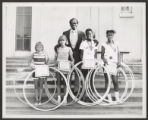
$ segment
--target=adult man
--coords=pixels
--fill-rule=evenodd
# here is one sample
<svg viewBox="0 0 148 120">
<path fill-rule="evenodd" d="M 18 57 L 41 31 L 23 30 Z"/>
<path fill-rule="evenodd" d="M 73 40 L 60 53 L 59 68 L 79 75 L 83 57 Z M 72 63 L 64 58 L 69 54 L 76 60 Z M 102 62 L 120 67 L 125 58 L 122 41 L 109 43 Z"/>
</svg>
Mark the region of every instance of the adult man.
<svg viewBox="0 0 148 120">
<path fill-rule="evenodd" d="M 84 40 L 85 39 L 85 35 L 84 32 L 81 31 L 77 29 L 78 24 L 78 20 L 76 18 L 72 18 L 71 20 L 70 18 L 69 24 L 70 22 L 71 29 L 67 30 L 68 31 L 63 32 L 63 36 L 64 34 L 67 38 L 68 42 L 68 46 L 70 46 L 72 48 L 74 60 L 75 60 L 75 64 L 79 62 L 80 60 L 81 62 L 80 55 L 80 51 L 79 47 L 83 39 Z"/>
<path fill-rule="evenodd" d="M 80 54 L 80 50 L 79 48 L 82 41 L 83 40 L 85 39 L 85 33 L 77 29 L 78 25 L 78 20 L 75 18 L 71 18 L 73 19 L 69 19 L 71 20 L 69 21 L 71 29 L 67 30 L 68 31 L 63 32 L 63 36 L 64 35 L 66 36 L 68 41 L 66 42 L 68 42 L 68 46 L 70 46 L 72 48 L 74 60 L 74 64 L 79 63 L 77 62 L 81 61 Z M 78 82 L 77 76 L 75 80 L 74 93 L 78 91 L 78 88 L 79 84 L 78 86 L 79 80 Z"/>
</svg>

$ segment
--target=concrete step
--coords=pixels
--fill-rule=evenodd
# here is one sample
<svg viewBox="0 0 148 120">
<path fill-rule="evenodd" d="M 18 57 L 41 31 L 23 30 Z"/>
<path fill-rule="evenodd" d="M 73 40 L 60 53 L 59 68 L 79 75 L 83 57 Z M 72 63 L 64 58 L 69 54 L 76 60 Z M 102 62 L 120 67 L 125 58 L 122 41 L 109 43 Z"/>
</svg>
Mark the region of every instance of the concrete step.
<svg viewBox="0 0 148 120">
<path fill-rule="evenodd" d="M 31 72 L 32 70 L 30 67 L 26 66 L 24 67 L 7 67 L 6 70 L 7 73 L 17 73 L 19 69 L 21 69 L 25 72 Z"/>
<path fill-rule="evenodd" d="M 13 89 L 10 90 L 10 89 L 5 90 L 7 91 L 6 96 L 7 98 L 16 97 L 16 95 Z M 140 91 L 139 93 L 134 90 L 131 96 L 131 97 L 138 98 L 142 98 L 142 94 Z M 25 93 L 28 95 L 34 95 L 34 89 L 29 89 L 31 90 L 25 90 Z M 23 90 L 21 89 L 17 89 L 16 91 L 17 95 L 23 96 Z M 52 94 L 55 89 L 50 89 L 50 93 Z M 120 96 L 123 94 L 123 91 L 119 90 Z M 44 90 L 43 91 L 43 96 L 46 96 L 46 94 Z M 111 92 L 112 96 L 114 96 L 114 92 Z M 62 91 L 63 93 L 63 90 Z M 51 93 L 51 91 L 52 91 L 52 92 Z M 57 93 L 56 92 L 56 94 L 57 94 Z"/>
<path fill-rule="evenodd" d="M 23 82 L 24 84 L 23 80 L 22 82 L 13 83 L 13 81 L 9 81 L 11 82 L 7 81 L 6 84 L 6 88 L 10 88 L 8 89 L 16 87 L 14 88 L 23 88 Z M 95 83 L 95 87 L 98 88 L 104 88 L 105 84 L 104 81 L 98 81 L 96 82 Z M 134 88 L 138 89 L 142 88 L 143 84 L 142 86 L 142 81 L 141 80 L 137 80 L 135 84 L 134 83 Z M 55 86 L 55 82 L 51 81 L 48 82 L 48 87 L 51 88 L 53 88 Z M 125 82 L 123 81 L 119 81 L 119 88 L 123 88 L 121 89 L 125 88 Z M 34 86 L 34 82 L 33 81 L 29 81 L 29 83 L 27 85 L 28 88 L 33 88 Z M 130 88 L 131 88 L 131 84 L 132 86 L 131 82 L 128 82 Z M 70 85 L 74 87 L 74 85 L 72 84 Z M 113 84 L 111 84 L 111 87 L 113 87 Z"/>
<path fill-rule="evenodd" d="M 21 69 L 17 69 L 19 70 L 14 72 L 9 71 L 11 72 L 6 72 L 6 78 L 9 82 L 10 79 L 14 80 L 12 79 L 17 79 L 18 77 L 21 78 L 22 76 L 22 79 L 25 79 L 26 75 L 30 73 L 32 70 L 31 68 L 26 69 L 28 68 L 24 69 L 26 70 L 19 68 Z M 142 74 L 134 74 L 135 81 L 136 80 L 142 80 Z M 104 78 L 103 74 L 102 76 L 98 75 L 95 75 L 95 78 L 99 78 L 98 77 L 102 79 L 104 79 Z M 20 70 L 24 70 L 24 72 L 17 72 Z M 123 79 L 125 78 L 121 76 L 118 78 Z M 127 76 L 128 77 L 129 77 L 128 73 Z M 53 74 L 54 76 L 56 75 L 54 74 Z"/>
<path fill-rule="evenodd" d="M 41 115 L 38 117 L 43 117 L 45 115 L 65 115 L 63 116 L 70 115 L 89 115 L 89 118 L 91 115 L 95 115 L 99 117 L 101 115 L 106 115 L 106 117 L 110 115 L 125 115 L 122 117 L 126 117 L 126 114 L 129 118 L 129 116 L 142 115 L 142 103 L 138 102 L 126 102 L 120 105 L 110 106 L 104 106 L 98 105 L 87 107 L 88 106 L 83 106 L 79 104 L 76 103 L 72 105 L 68 106 L 62 106 L 57 109 L 53 111 L 47 111 L 45 112 L 36 110 L 27 105 L 24 104 L 20 102 L 16 102 L 13 104 L 12 105 L 11 101 L 7 101 L 8 104 L 6 104 L 6 113 L 9 115 Z"/>
<path fill-rule="evenodd" d="M 6 60 L 6 65 L 7 69 L 5 70 L 10 71 L 16 71 L 14 70 L 18 67 L 28 67 L 28 63 L 29 57 L 7 57 Z M 130 62 L 126 63 L 132 70 L 134 73 L 142 73 L 142 62 Z M 50 60 L 51 65 L 54 61 L 52 60 Z"/>
<path fill-rule="evenodd" d="M 34 116 L 36 118 L 46 118 L 44 117 L 53 118 L 51 117 L 58 118 L 64 117 L 67 118 L 85 118 L 85 119 L 88 118 L 111 118 L 116 116 L 116 118 L 133 118 L 137 117 L 138 118 L 142 116 L 142 107 L 125 108 L 121 107 L 117 108 L 116 107 L 112 108 L 99 106 L 95 109 L 92 107 L 83 107 L 81 106 L 77 108 L 67 107 L 61 107 L 56 110 L 52 111 L 44 111 L 46 112 L 40 111 L 34 110 L 34 109 L 30 107 L 26 108 L 22 107 L 21 108 L 11 107 L 13 108 L 7 107 L 7 112 L 6 110 L 7 115 L 9 115 L 15 118 L 16 114 L 19 118 L 27 118 L 24 116 Z M 75 115 L 75 117 L 72 116 Z"/>
<path fill-rule="evenodd" d="M 15 68 L 16 69 L 22 67 L 29 67 L 29 66 L 26 62 L 26 64 L 19 63 L 21 64 L 13 64 L 15 65 L 11 64 L 7 64 L 6 67 L 8 69 Z"/>
<path fill-rule="evenodd" d="M 143 90 L 140 88 L 139 89 L 135 88 L 133 91 L 133 93 L 132 93 L 134 97 L 142 97 L 137 95 L 143 94 L 142 93 Z M 13 95 L 14 93 L 14 89 L 12 88 L 7 88 L 6 91 L 6 96 L 8 97 Z M 31 94 L 34 93 L 34 89 L 33 88 L 31 89 L 25 89 L 25 93 L 27 94 Z M 99 89 L 98 87 L 97 90 L 99 93 L 99 94 L 103 95 L 105 91 L 103 88 Z M 23 89 L 16 89 L 16 93 L 22 95 L 23 93 Z M 120 96 L 122 94 L 123 94 L 124 89 L 119 89 Z M 114 97 L 114 92 L 113 88 L 110 89 L 111 93 L 111 95 L 112 93 Z M 49 89 L 52 94 L 55 89 L 53 88 L 54 89 L 51 88 Z M 63 93 L 64 89 L 62 87 L 61 89 L 61 93 Z M 129 94 L 129 89 L 128 92 Z"/>
<path fill-rule="evenodd" d="M 29 106 L 23 103 L 16 98 L 12 98 L 11 100 L 11 98 L 7 98 L 6 101 L 7 104 L 5 105 L 8 107 L 17 107 L 15 106 L 20 107 L 27 107 L 28 109 Z M 129 107 L 142 107 L 142 103 L 140 102 L 136 102 L 132 101 L 134 102 L 126 101 L 125 103 L 114 106 L 115 107 L 126 107 L 124 108 Z M 74 104 L 76 105 L 72 105 L 74 109 L 75 108 L 78 108 L 82 105 L 80 105 L 76 103 Z M 104 107 L 106 106 L 96 105 L 91 107 L 95 108 L 99 106 L 102 107 Z M 113 106 L 109 106 L 107 107 L 111 107 Z"/>
<path fill-rule="evenodd" d="M 127 63 L 134 73 L 138 74 L 134 74 L 135 78 L 135 88 L 132 95 L 129 98 L 126 102 L 120 105 L 110 106 L 104 106 L 98 105 L 90 107 L 83 106 L 76 103 L 76 104 L 65 107 L 64 106 L 54 111 L 51 111 L 43 112 L 35 110 L 27 105 L 26 105 L 22 103 L 17 99 L 13 89 L 14 87 L 12 84 L 15 79 L 20 78 L 18 79 L 22 82 L 19 83 L 22 84 L 24 80 L 27 75 L 31 70 L 28 65 L 28 57 L 8 57 L 10 58 L 6 58 L 6 113 L 9 115 L 57 115 L 74 115 L 72 114 L 79 115 L 118 115 L 125 115 L 124 117 L 127 115 L 142 115 L 142 95 L 143 91 L 142 70 L 142 63 L 137 63 L 139 62 L 133 63 Z M 96 86 L 100 86 L 99 87 L 104 85 L 104 81 L 105 80 L 101 79 L 100 80 L 95 82 Z M 124 91 L 124 84 L 122 80 L 119 83 L 120 91 Z M 35 89 L 31 89 L 27 91 L 27 94 L 33 94 Z M 17 69 L 22 69 L 20 68 L 25 68 L 24 72 L 20 73 L 18 73 Z M 97 88 L 98 92 L 102 92 L 105 90 L 103 89 Z M 20 94 L 22 94 L 22 90 L 20 89 L 20 91 L 16 91 Z M 17 87 L 22 89 L 22 85 L 21 85 Z M 33 88 L 33 84 L 29 87 Z M 50 61 L 51 64 L 54 61 Z M 51 84 L 49 87 L 53 87 Z"/>
</svg>

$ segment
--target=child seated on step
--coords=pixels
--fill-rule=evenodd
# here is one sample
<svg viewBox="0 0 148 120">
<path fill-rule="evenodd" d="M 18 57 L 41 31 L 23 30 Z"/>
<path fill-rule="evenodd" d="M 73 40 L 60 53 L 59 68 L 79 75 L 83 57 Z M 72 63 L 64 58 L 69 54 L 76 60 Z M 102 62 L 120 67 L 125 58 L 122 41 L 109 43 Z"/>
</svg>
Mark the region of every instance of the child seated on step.
<svg viewBox="0 0 148 120">
<path fill-rule="evenodd" d="M 115 33 L 115 31 L 113 30 L 108 30 L 106 31 L 107 43 L 106 41 L 103 45 L 102 43 L 101 52 L 101 57 L 103 61 L 106 68 L 107 68 L 111 78 L 114 86 L 115 96 L 116 101 L 120 100 L 119 99 L 119 88 L 117 74 L 117 67 L 120 66 L 120 61 L 119 52 L 120 54 L 118 47 L 113 38 Z M 105 89 L 107 89 L 108 84 L 108 80 L 107 73 L 104 73 L 105 81 Z M 112 98 L 110 93 L 109 92 L 108 97 L 107 95 L 109 101 L 112 101 Z"/>
<path fill-rule="evenodd" d="M 58 43 L 55 47 L 55 61 L 57 62 L 58 68 L 61 72 L 62 71 L 66 76 L 67 74 L 70 70 L 72 65 L 74 65 L 74 61 L 72 49 L 66 45 L 67 39 L 65 35 L 63 35 L 59 37 Z M 57 83 L 58 99 L 58 103 L 60 103 L 62 98 L 61 99 L 62 94 L 61 96 L 61 84 L 62 86 L 61 79 L 60 80 L 61 76 L 60 77 L 58 73 L 56 76 L 57 76 Z M 67 98 L 64 98 L 62 99 L 65 99 L 64 104 L 68 103 L 67 102 Z M 64 95 L 66 91 L 66 87 L 64 87 Z M 69 59 L 70 57 L 70 61 Z"/>
<path fill-rule="evenodd" d="M 43 42 L 37 42 L 35 45 L 35 52 L 33 53 L 32 54 L 30 58 L 30 62 L 29 60 L 30 65 L 34 70 L 35 68 L 35 73 L 33 73 L 33 77 L 37 79 L 34 79 L 35 95 L 35 100 L 36 98 L 35 105 L 40 105 L 41 103 L 43 88 L 44 81 L 46 80 L 46 76 L 49 76 L 48 61 L 49 60 L 48 56 L 44 51 L 44 47 L 42 43 Z"/>
</svg>

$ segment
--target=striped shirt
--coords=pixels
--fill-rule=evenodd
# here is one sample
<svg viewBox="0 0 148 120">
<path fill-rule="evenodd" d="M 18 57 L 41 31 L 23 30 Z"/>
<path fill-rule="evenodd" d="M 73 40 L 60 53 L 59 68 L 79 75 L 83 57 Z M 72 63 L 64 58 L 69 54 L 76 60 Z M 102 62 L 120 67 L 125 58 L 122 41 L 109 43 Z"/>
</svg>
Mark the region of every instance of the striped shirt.
<svg viewBox="0 0 148 120">
<path fill-rule="evenodd" d="M 38 53 L 35 52 L 33 55 L 33 63 L 36 65 L 42 65 L 46 64 L 47 58 L 47 56 L 44 52 Z"/>
</svg>

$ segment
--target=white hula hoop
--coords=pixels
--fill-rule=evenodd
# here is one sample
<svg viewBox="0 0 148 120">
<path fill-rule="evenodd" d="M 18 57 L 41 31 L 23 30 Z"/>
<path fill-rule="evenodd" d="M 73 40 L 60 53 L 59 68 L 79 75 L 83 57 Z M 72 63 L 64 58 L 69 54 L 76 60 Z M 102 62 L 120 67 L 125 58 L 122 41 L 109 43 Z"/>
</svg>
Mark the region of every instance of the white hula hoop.
<svg viewBox="0 0 148 120">
<path fill-rule="evenodd" d="M 45 109 L 41 109 L 37 107 L 30 103 L 31 102 L 27 99 L 26 95 L 25 90 L 26 83 L 28 79 L 30 76 L 31 74 L 32 76 L 32 74 L 35 70 L 31 72 L 26 78 L 24 82 L 23 89 L 23 94 L 25 99 L 29 106 L 37 110 L 42 111 L 47 111 L 54 110 L 61 106 L 63 104 L 64 100 L 63 98 L 63 101 L 56 106 L 51 108 Z M 64 79 L 67 86 L 68 86 L 68 84 L 65 77 L 62 72 L 61 72 L 55 68 L 51 67 L 48 68 L 50 68 L 57 71 L 61 74 Z M 67 97 L 68 93 L 68 87 L 66 88 L 66 92 L 65 96 Z"/>
<path fill-rule="evenodd" d="M 134 90 L 135 86 L 135 80 L 132 70 L 128 67 L 129 66 L 124 63 L 121 63 L 121 65 L 127 69 L 128 69 L 129 74 L 130 74 L 132 85 L 132 87 L 130 91 L 125 98 L 122 99 L 123 102 L 125 102 L 132 94 Z"/>
<path fill-rule="evenodd" d="M 80 86 L 79 86 L 79 89 L 78 92 L 76 96 L 73 94 L 72 90 L 71 91 L 70 84 L 68 84 L 69 85 L 68 88 L 69 88 L 69 93 L 72 99 L 76 102 L 80 101 L 81 98 L 83 95 L 85 91 L 85 82 L 84 82 L 84 77 L 81 71 L 78 68 L 77 66 L 80 65 L 82 63 L 82 61 L 79 62 L 73 66 L 68 76 L 68 83 L 70 83 L 70 77 L 72 73 L 75 70 L 77 71 L 77 73 L 79 73 L 80 74 L 80 77 L 79 77 L 80 79 L 79 79 L 79 84 L 81 79 L 82 80 L 82 90 L 80 94 Z M 79 94 L 79 98 L 77 98 Z M 81 77 L 81 78 L 80 77 Z"/>
<path fill-rule="evenodd" d="M 21 99 L 17 92 L 16 92 L 16 86 L 18 86 L 16 85 L 16 80 L 13 81 L 13 85 L 14 87 L 13 88 L 14 89 L 14 92 L 18 100 L 24 104 L 28 104 L 26 103 L 25 99 L 24 100 L 22 98 Z M 18 79 L 20 79 L 20 78 L 17 78 L 17 81 L 18 81 Z M 23 87 L 22 87 L 22 91 L 23 91 Z M 19 71 L 19 74 L 21 71 Z M 25 98 L 23 97 L 23 98 Z M 23 85 L 22 86 L 23 86 Z"/>
<path fill-rule="evenodd" d="M 101 104 L 101 103 L 105 98 L 108 94 L 110 90 L 111 81 L 110 76 L 106 68 L 100 64 L 100 65 L 97 66 L 96 69 L 92 69 L 90 72 L 90 74 L 88 74 L 87 83 L 87 92 L 91 100 L 96 104 Z M 98 69 L 99 69 L 102 68 L 106 71 L 108 78 L 108 85 L 107 89 L 102 97 L 101 95 L 100 95 L 96 89 L 94 83 L 94 78 L 96 73 Z M 93 72 L 92 82 L 93 84 L 92 83 L 94 90 L 94 92 L 92 90 L 90 86 L 91 76 Z M 101 99 L 98 99 L 98 98 L 96 95 L 100 96 L 99 97 Z M 95 94 L 93 93 L 95 92 Z"/>
<path fill-rule="evenodd" d="M 109 101 L 106 99 L 103 100 L 109 103 L 102 102 L 100 105 L 106 106 L 110 105 L 114 105 L 123 103 L 122 100 L 126 95 L 127 94 L 127 90 L 128 86 L 127 77 L 125 73 L 121 67 L 119 70 L 118 68 L 118 72 L 120 70 L 122 72 L 125 79 L 124 78 L 125 82 L 125 87 L 123 92 L 121 96 L 118 101 Z"/>
</svg>

